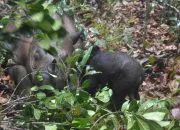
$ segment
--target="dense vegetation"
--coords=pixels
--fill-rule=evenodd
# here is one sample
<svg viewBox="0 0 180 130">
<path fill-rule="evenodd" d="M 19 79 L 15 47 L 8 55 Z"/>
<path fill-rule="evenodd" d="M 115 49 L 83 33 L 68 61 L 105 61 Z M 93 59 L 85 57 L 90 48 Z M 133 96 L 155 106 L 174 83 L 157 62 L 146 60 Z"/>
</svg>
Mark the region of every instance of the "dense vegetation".
<svg viewBox="0 0 180 130">
<path fill-rule="evenodd" d="M 6 125 L 9 123 L 11 128 L 17 128 L 37 130 L 41 129 L 50 130 L 88 129 L 93 130 L 126 130 L 179 130 L 180 126 L 180 122 L 176 117 L 177 113 L 172 113 L 172 108 L 179 108 L 180 90 L 179 85 L 180 81 L 179 77 L 180 71 L 179 42 L 180 44 L 180 3 L 176 0 L 153 0 L 141 1 L 135 0 L 131 2 L 126 1 L 106 0 L 103 2 L 100 0 L 45 0 L 25 0 L 17 0 L 13 1 L 9 0 L 8 3 L 1 3 L 2 15 L 0 15 L 0 49 L 1 79 L 3 80 L 3 71 L 11 62 L 11 53 L 5 48 L 15 39 L 24 35 L 33 35 L 37 40 L 39 45 L 45 50 L 56 57 L 58 53 L 57 47 L 51 46 L 51 41 L 56 41 L 61 42 L 66 32 L 62 27 L 62 23 L 51 16 L 55 12 L 61 13 L 65 12 L 74 18 L 76 26 L 83 38 L 84 49 L 78 49 L 61 64 L 59 66 L 63 68 L 69 78 L 66 84 L 67 86 L 61 91 L 55 89 L 49 85 L 37 86 L 31 87 L 31 96 L 18 98 L 12 93 L 2 89 L 2 94 L 1 103 L 5 98 L 9 99 L 4 105 L 2 102 L 0 118 L 2 128 L 10 126 Z M 86 91 L 88 84 L 86 81 L 80 84 L 84 76 L 91 75 L 98 73 L 86 66 L 92 50 L 92 45 L 97 45 L 107 51 L 125 51 L 140 61 L 145 70 L 146 76 L 143 86 L 140 91 L 141 97 L 141 101 L 126 101 L 122 106 L 121 110 L 113 112 L 108 107 L 109 102 L 113 91 L 106 86 L 100 90 L 93 96 Z M 7 28 L 7 25 L 15 25 L 15 28 Z M 43 80 L 40 74 L 37 77 L 38 80 Z M 14 88 L 7 88 L 12 90 Z"/>
</svg>

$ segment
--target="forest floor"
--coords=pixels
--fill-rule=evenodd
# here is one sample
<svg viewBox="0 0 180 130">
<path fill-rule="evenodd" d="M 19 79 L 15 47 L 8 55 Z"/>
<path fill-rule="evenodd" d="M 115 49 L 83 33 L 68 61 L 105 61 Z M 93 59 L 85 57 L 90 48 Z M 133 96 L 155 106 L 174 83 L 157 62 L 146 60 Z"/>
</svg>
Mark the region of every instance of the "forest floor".
<svg viewBox="0 0 180 130">
<path fill-rule="evenodd" d="M 173 97 L 177 98 L 179 94 L 180 82 L 180 59 L 178 47 L 180 43 L 175 42 L 178 38 L 178 36 L 172 32 L 172 27 L 165 23 L 167 22 L 164 16 L 165 8 L 158 4 L 154 4 L 152 9 L 147 12 L 147 9 L 145 3 L 143 4 L 137 1 L 135 2 L 125 2 L 121 3 L 117 2 L 116 4 L 108 5 L 103 5 L 100 12 L 95 6 L 93 12 L 96 12 L 96 15 L 91 16 L 91 19 L 89 19 L 85 22 L 85 26 L 92 32 L 92 27 L 96 28 L 100 33 L 102 35 L 98 35 L 98 39 L 100 39 L 100 42 L 94 42 L 94 44 L 99 44 L 100 46 L 105 43 L 101 41 L 105 40 L 106 42 L 106 49 L 110 51 L 121 51 L 128 52 L 132 56 L 139 60 L 143 66 L 146 74 L 145 79 L 141 88 L 140 87 L 141 99 L 145 100 L 150 98 L 154 98 Z M 95 41 L 94 36 L 90 34 L 88 38 L 89 41 Z M 90 16 L 85 13 L 84 17 Z M 77 14 L 81 16 L 82 13 L 78 14 L 79 12 Z"/>
<path fill-rule="evenodd" d="M 144 5 L 140 2 L 127 2 L 121 3 L 117 2 L 116 4 L 108 5 L 103 5 L 100 12 L 96 7 L 90 7 L 92 10 L 90 15 L 88 11 L 76 11 L 76 16 L 87 19 L 81 23 L 90 33 L 89 34 L 86 41 L 97 44 L 102 44 L 105 49 L 111 51 L 122 51 L 127 52 L 138 60 L 142 64 L 145 69 L 145 79 L 140 90 L 141 98 L 145 100 L 151 98 L 175 97 L 178 97 L 179 93 L 180 83 L 180 57 L 178 54 L 178 47 L 179 43 L 175 44 L 177 37 L 171 30 L 170 26 L 166 24 L 164 17 L 164 10 L 163 6 L 157 4 L 147 13 L 146 5 Z M 6 85 L 13 90 L 14 84 L 12 80 L 1 71 L 0 79 L 2 84 Z M 1 91 L 0 96 L 0 103 L 6 102 L 9 95 L 5 94 L 4 91 Z M 99 32 L 96 36 L 93 34 L 91 32 L 95 32 L 92 28 L 96 28 Z M 96 40 L 99 39 L 99 42 Z M 105 42 L 101 42 L 104 40 Z"/>
</svg>

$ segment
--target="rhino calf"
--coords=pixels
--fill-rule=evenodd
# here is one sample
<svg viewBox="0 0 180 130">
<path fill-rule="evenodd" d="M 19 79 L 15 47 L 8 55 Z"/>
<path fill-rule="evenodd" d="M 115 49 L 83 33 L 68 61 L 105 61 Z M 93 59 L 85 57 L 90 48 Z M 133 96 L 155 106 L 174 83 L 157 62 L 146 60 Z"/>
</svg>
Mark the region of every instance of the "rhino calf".
<svg viewBox="0 0 180 130">
<path fill-rule="evenodd" d="M 119 109 L 122 104 L 125 100 L 126 95 L 127 97 L 128 95 L 130 99 L 136 98 L 134 99 L 139 99 L 138 89 L 142 82 L 144 77 L 144 73 L 143 69 L 139 63 L 133 58 L 123 52 L 114 52 L 116 53 L 109 52 L 105 52 L 101 51 L 98 47 L 94 47 L 92 53 L 92 55 L 90 59 L 89 64 L 92 68 L 98 72 L 102 72 L 97 74 L 88 76 L 87 78 L 90 82 L 90 88 L 87 90 L 91 93 L 93 93 L 98 89 L 105 86 L 106 85 L 112 89 L 113 93 L 112 97 L 111 102 L 114 105 L 115 109 Z"/>
</svg>

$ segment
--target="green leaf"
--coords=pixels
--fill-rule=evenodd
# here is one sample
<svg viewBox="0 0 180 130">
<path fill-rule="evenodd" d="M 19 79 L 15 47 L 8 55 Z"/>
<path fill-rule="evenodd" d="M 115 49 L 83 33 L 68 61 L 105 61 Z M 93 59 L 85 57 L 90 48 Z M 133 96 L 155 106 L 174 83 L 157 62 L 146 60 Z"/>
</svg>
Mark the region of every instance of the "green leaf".
<svg viewBox="0 0 180 130">
<path fill-rule="evenodd" d="M 45 130 L 57 130 L 57 125 L 52 125 L 48 124 L 50 125 L 45 125 Z"/>
<path fill-rule="evenodd" d="M 139 107 L 138 102 L 136 100 L 132 100 L 131 102 L 130 100 L 130 103 L 128 111 L 131 112 L 137 112 Z"/>
<path fill-rule="evenodd" d="M 134 119 L 132 114 L 127 114 L 126 112 L 125 116 L 127 117 L 127 130 L 129 130 L 133 128 L 136 122 L 136 120 Z"/>
<path fill-rule="evenodd" d="M 151 129 L 152 130 L 164 130 L 159 124 L 153 121 L 149 120 L 148 123 Z"/>
<path fill-rule="evenodd" d="M 101 126 L 102 127 L 98 130 L 107 130 L 107 126 L 105 125 Z"/>
<path fill-rule="evenodd" d="M 97 92 L 95 98 L 96 98 L 104 103 L 105 103 L 109 102 L 112 95 L 112 90 L 106 87 L 105 87 L 100 91 L 102 92 Z"/>
<path fill-rule="evenodd" d="M 80 63 L 81 67 L 84 68 L 84 67 L 87 63 L 87 62 L 89 59 L 91 52 L 93 48 L 92 46 L 87 50 L 86 50 L 82 60 Z"/>
<path fill-rule="evenodd" d="M 174 121 L 171 121 L 168 127 L 168 130 L 179 130 L 180 125 L 179 127 L 179 121 L 172 120 Z"/>
<path fill-rule="evenodd" d="M 141 112 L 142 110 L 142 112 L 146 111 L 146 110 L 151 108 L 156 104 L 157 104 L 158 99 L 152 99 L 148 100 L 142 104 L 140 106 L 138 111 Z"/>
<path fill-rule="evenodd" d="M 173 21 L 177 21 L 178 20 L 177 17 L 170 17 L 169 20 Z"/>
<path fill-rule="evenodd" d="M 154 65 L 156 61 L 156 57 L 154 56 L 150 56 L 149 59 L 149 63 L 153 65 L 153 63 Z"/>
<path fill-rule="evenodd" d="M 58 107 L 56 99 L 53 97 L 49 97 L 51 98 L 46 98 L 46 100 L 44 102 L 45 106 L 49 109 L 57 109 Z"/>
<path fill-rule="evenodd" d="M 10 18 L 9 14 L 8 16 L 5 16 L 0 19 L 0 23 L 3 24 L 7 24 L 9 22 Z"/>
<path fill-rule="evenodd" d="M 151 44 L 149 42 L 145 40 L 143 43 L 143 47 L 146 48 Z"/>
<path fill-rule="evenodd" d="M 45 98 L 46 98 L 46 94 L 42 92 L 40 92 L 36 94 L 37 99 L 41 100 Z"/>
<path fill-rule="evenodd" d="M 139 107 L 139 105 L 137 101 L 135 100 L 131 100 L 133 101 L 128 102 L 130 101 L 125 101 L 127 102 L 123 103 L 121 110 L 123 112 L 127 112 L 125 111 L 132 112 L 137 112 Z"/>
<path fill-rule="evenodd" d="M 39 23 L 38 25 L 43 31 L 47 32 L 51 32 L 52 31 L 52 27 L 50 22 L 46 20 L 43 20 L 40 25 Z"/>
<path fill-rule="evenodd" d="M 164 118 L 166 114 L 167 113 L 161 112 L 151 112 L 143 114 L 143 117 L 149 120 L 160 121 L 162 121 Z"/>
<path fill-rule="evenodd" d="M 23 22 L 23 20 L 22 22 L 19 18 L 18 20 L 15 20 L 14 24 L 17 29 L 19 29 L 21 26 Z"/>
<path fill-rule="evenodd" d="M 50 85 L 43 85 L 39 87 L 39 90 L 47 90 L 54 91 L 55 89 Z"/>
<path fill-rule="evenodd" d="M 96 112 L 91 110 L 87 110 L 89 116 L 92 117 L 94 115 L 95 115 Z"/>
<path fill-rule="evenodd" d="M 79 90 L 81 91 L 77 90 L 76 95 L 77 101 L 80 103 L 84 102 L 88 102 L 88 101 L 90 97 L 89 93 L 85 91 L 83 91 Z"/>
<path fill-rule="evenodd" d="M 69 76 L 71 83 L 72 81 L 73 86 L 78 86 L 78 76 L 75 74 L 70 74 Z"/>
<path fill-rule="evenodd" d="M 42 21 L 44 17 L 44 13 L 43 12 L 40 12 L 36 13 L 31 16 L 31 20 L 37 22 L 41 22 Z"/>
<path fill-rule="evenodd" d="M 141 116 L 135 115 L 135 118 L 137 122 L 140 129 L 141 130 L 150 130 L 150 128 L 147 121 L 145 120 L 147 119 L 143 119 Z"/>
<path fill-rule="evenodd" d="M 120 125 L 119 121 L 115 115 L 112 114 L 110 115 L 105 119 L 108 120 L 109 120 L 113 122 L 114 128 L 116 130 L 120 130 Z"/>
<path fill-rule="evenodd" d="M 31 91 L 35 92 L 39 90 L 39 87 L 35 86 L 31 88 Z"/>
<path fill-rule="evenodd" d="M 39 34 L 38 36 L 37 34 L 37 38 L 41 41 L 37 43 L 39 44 L 38 45 L 42 48 L 46 50 L 49 50 L 50 49 L 50 45 L 51 41 L 48 35 L 46 34 Z"/>
<path fill-rule="evenodd" d="M 130 107 L 129 101 L 125 101 L 127 102 L 124 102 L 121 108 L 121 111 L 124 112 L 128 111 L 129 109 L 129 105 Z"/>
<path fill-rule="evenodd" d="M 59 30 L 61 28 L 62 24 L 60 20 L 58 21 L 57 19 L 52 26 L 52 29 L 55 31 Z"/>
<path fill-rule="evenodd" d="M 93 44 L 99 46 L 100 47 L 107 48 L 107 44 L 106 44 L 105 40 L 103 40 L 97 39 L 95 43 Z"/>
<path fill-rule="evenodd" d="M 24 0 L 18 0 L 20 1 L 15 1 L 15 3 L 16 3 L 22 8 L 26 8 L 26 4 Z"/>
<path fill-rule="evenodd" d="M 85 89 L 90 87 L 90 81 L 89 80 L 85 80 L 85 82 L 84 80 L 81 86 L 81 88 Z"/>
<path fill-rule="evenodd" d="M 90 124 L 91 126 L 90 121 L 91 123 L 90 118 L 77 118 L 73 120 L 72 123 L 73 128 L 78 128 L 85 129 L 90 128 Z"/>
<path fill-rule="evenodd" d="M 57 102 L 60 104 L 64 101 L 65 101 L 71 105 L 74 105 L 75 99 L 72 93 L 68 91 L 61 91 L 61 93 L 57 96 L 56 97 Z"/>
<path fill-rule="evenodd" d="M 172 120 L 169 126 L 168 125 L 168 130 L 170 130 L 174 127 L 175 123 L 174 119 L 173 122 Z"/>
<path fill-rule="evenodd" d="M 79 59 L 82 54 L 82 51 L 78 51 L 74 52 L 70 57 L 69 55 L 66 59 L 67 64 L 72 66 L 76 65 L 75 64 Z"/>
<path fill-rule="evenodd" d="M 36 120 L 39 120 L 41 116 L 41 112 L 42 113 L 40 109 L 33 108 L 34 116 Z"/>
<path fill-rule="evenodd" d="M 44 80 L 44 78 L 42 74 L 43 73 L 38 72 L 35 76 L 35 80 L 37 81 L 41 81 L 40 82 Z"/>
<path fill-rule="evenodd" d="M 170 125 L 170 121 L 157 121 L 158 124 L 162 127 L 168 127 Z"/>
</svg>

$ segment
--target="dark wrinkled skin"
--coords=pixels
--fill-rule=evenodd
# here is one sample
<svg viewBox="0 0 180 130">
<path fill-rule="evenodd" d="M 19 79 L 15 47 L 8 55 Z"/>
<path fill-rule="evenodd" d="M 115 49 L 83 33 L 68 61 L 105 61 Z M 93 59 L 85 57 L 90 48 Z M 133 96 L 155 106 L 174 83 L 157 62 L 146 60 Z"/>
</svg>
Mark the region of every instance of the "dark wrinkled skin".
<svg viewBox="0 0 180 130">
<path fill-rule="evenodd" d="M 89 76 L 88 78 L 90 82 L 90 89 L 88 90 L 91 94 L 92 90 L 96 90 L 107 85 L 112 89 L 113 93 L 111 101 L 111 108 L 113 104 L 113 106 L 115 110 L 120 108 L 125 99 L 126 96 L 129 96 L 130 99 L 135 99 L 139 100 L 140 98 L 138 92 L 139 86 L 140 86 L 142 82 L 144 77 L 144 73 L 143 69 L 139 63 L 136 60 L 125 53 L 121 52 L 111 53 L 113 52 L 104 52 L 97 49 L 92 53 L 92 57 L 90 60 L 89 65 L 94 68 L 97 72 L 103 72 L 93 75 Z"/>
<path fill-rule="evenodd" d="M 30 87 L 34 86 L 33 85 L 28 75 L 26 74 L 28 74 L 25 67 L 21 65 L 15 65 L 11 67 L 8 70 L 8 72 L 13 80 L 14 80 L 17 88 L 14 89 L 16 89 L 15 94 L 20 96 L 24 96 L 29 94 Z"/>
<path fill-rule="evenodd" d="M 79 48 L 83 48 L 83 44 L 82 40 L 80 36 L 80 33 L 76 31 L 76 28 L 73 21 L 68 15 L 64 13 L 65 14 L 60 15 L 58 14 L 54 14 L 53 17 L 58 20 L 61 20 L 63 22 L 63 26 L 65 29 L 67 33 L 66 36 L 65 36 L 60 48 L 58 52 L 59 52 L 59 58 L 63 59 L 63 61 L 66 57 L 71 55 L 74 50 L 74 49 Z"/>
<path fill-rule="evenodd" d="M 58 89 L 62 89 L 64 87 L 65 83 L 65 76 L 63 70 L 56 66 L 55 62 L 54 64 L 55 59 L 53 56 L 47 53 L 34 42 L 33 37 L 25 37 L 25 36 L 22 38 L 17 40 L 15 44 L 13 44 L 11 50 L 13 53 L 13 58 L 15 62 L 18 65 L 15 65 L 11 68 L 9 69 L 9 73 L 11 77 L 15 80 L 16 85 L 19 84 L 18 88 L 17 89 L 15 93 L 20 94 L 24 89 L 26 94 L 32 85 L 37 85 L 50 84 L 56 88 Z M 59 50 L 59 58 L 63 60 L 68 56 L 71 55 L 74 49 L 73 45 L 80 40 L 80 33 L 76 32 L 74 24 L 70 17 L 65 14 L 61 16 L 60 17 L 64 23 L 63 26 L 66 29 L 67 33 L 63 41 Z M 42 72 L 43 78 L 44 78 L 43 82 L 39 82 L 35 80 L 35 73 L 38 71 Z M 23 79 L 19 85 L 20 80 L 24 77 L 27 77 Z M 56 75 L 57 77 L 55 78 L 50 75 Z"/>
</svg>

